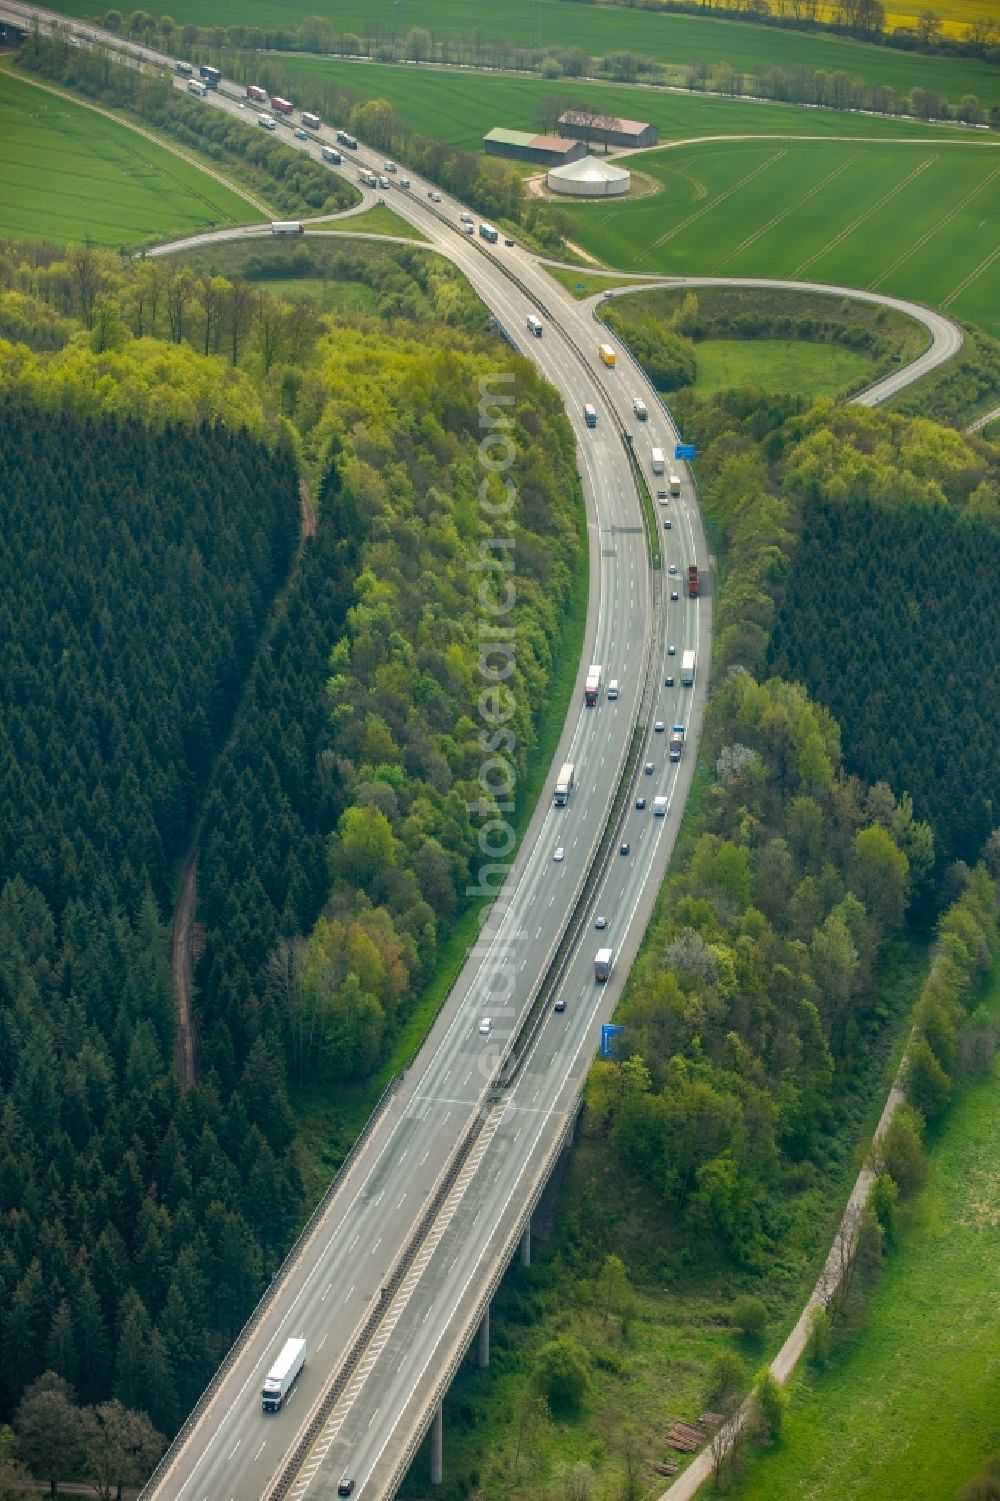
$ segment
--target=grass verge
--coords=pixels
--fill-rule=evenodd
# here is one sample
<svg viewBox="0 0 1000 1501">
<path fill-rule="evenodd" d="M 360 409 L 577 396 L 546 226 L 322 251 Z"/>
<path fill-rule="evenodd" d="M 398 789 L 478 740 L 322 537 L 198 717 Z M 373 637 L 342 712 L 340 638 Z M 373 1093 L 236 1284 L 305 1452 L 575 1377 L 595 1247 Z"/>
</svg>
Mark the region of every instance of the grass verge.
<svg viewBox="0 0 1000 1501">
<path fill-rule="evenodd" d="M 386 205 L 377 205 L 364 212 L 343 219 L 307 223 L 308 233 L 377 234 L 403 238 L 426 243 L 426 237 L 414 226 L 410 224 Z"/>
</svg>

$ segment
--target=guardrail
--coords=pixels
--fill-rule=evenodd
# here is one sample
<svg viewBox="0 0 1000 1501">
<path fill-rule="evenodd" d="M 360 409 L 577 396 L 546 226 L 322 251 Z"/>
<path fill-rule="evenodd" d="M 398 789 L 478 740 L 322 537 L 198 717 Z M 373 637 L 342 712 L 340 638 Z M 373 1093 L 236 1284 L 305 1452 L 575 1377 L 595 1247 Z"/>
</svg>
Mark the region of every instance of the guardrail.
<svg viewBox="0 0 1000 1501">
<path fill-rule="evenodd" d="M 139 1494 L 139 1501 L 145 1501 L 154 1494 L 157 1486 L 167 1473 L 187 1439 L 208 1408 L 246 1343 L 257 1327 L 290 1271 L 296 1264 L 310 1236 L 344 1182 L 361 1150 L 399 1085 L 402 1075 L 393 1075 L 334 1177 L 242 1328 L 233 1341 L 212 1378 Z"/>
<path fill-rule="evenodd" d="M 396 1461 L 382 1492 L 382 1496 L 393 1496 L 414 1459 L 435 1412 L 451 1385 L 477 1328 L 485 1315 L 539 1201 L 555 1164 L 571 1138 L 583 1096 L 582 1083 L 565 1114 L 563 1129 L 554 1137 L 535 1177 L 535 1186 L 526 1199 L 482 1284 L 482 1291 L 457 1333 L 449 1356 L 423 1401 L 424 1415 L 414 1426 Z"/>
</svg>

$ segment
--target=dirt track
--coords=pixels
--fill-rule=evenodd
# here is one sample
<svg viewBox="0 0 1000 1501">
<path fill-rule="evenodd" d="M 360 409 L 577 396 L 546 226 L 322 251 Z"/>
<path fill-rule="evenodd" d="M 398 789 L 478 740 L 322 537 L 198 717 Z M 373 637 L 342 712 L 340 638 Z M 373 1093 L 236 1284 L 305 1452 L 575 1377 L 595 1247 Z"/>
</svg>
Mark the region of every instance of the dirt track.
<svg viewBox="0 0 1000 1501">
<path fill-rule="evenodd" d="M 195 1063 L 195 1043 L 192 1012 L 193 922 L 197 891 L 197 848 L 192 846 L 185 859 L 173 915 L 171 934 L 171 967 L 177 1017 L 175 1044 L 175 1068 L 182 1089 L 186 1090 L 196 1082 Z"/>
</svg>

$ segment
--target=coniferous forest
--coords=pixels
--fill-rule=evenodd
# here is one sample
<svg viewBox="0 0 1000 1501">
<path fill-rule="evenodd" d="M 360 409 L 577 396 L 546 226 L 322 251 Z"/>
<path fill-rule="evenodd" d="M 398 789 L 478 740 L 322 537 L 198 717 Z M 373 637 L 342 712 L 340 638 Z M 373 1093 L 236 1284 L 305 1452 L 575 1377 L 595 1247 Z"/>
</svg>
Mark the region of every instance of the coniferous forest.
<svg viewBox="0 0 1000 1501">
<path fill-rule="evenodd" d="M 830 708 L 841 727 L 846 764 L 869 781 L 903 776 L 920 816 L 931 820 L 942 857 L 973 861 L 997 820 L 1000 803 L 1000 699 L 996 693 L 1000 660 L 1000 532 L 995 525 L 941 506 L 932 508 L 820 497 L 804 506 L 801 537 L 772 636 L 767 666 L 773 671 L 806 684 L 811 694 Z"/>
<path fill-rule="evenodd" d="M 157 435 L 136 421 L 73 417 L 8 400 L 3 405 L 0 645 L 0 1094 L 3 1100 L 0 1187 L 0 1406 L 9 1415 L 27 1383 L 49 1368 L 74 1384 L 85 1402 L 116 1395 L 169 1430 L 188 1409 L 258 1286 L 266 1256 L 256 1211 L 269 1163 L 259 1127 L 275 1086 L 267 1058 L 255 1055 L 234 1081 L 209 1078 L 182 1098 L 172 1074 L 174 1021 L 165 924 L 171 875 L 229 725 L 274 595 L 287 574 L 299 519 L 296 475 L 291 450 L 219 428 L 167 427 Z M 281 1163 L 265 1189 L 294 1211 L 299 1190 L 294 1165 Z"/>
<path fill-rule="evenodd" d="M 362 1082 L 383 1059 L 411 1002 L 428 980 L 476 872 L 479 745 L 479 577 L 465 562 L 495 531 L 479 504 L 482 379 L 502 380 L 518 462 L 517 511 L 502 524 L 516 548 L 514 627 L 519 641 L 511 775 L 523 777 L 558 656 L 562 620 L 579 557 L 572 438 L 554 393 L 506 351 L 437 319 L 438 303 L 459 322 L 479 312 L 444 273 L 401 254 L 393 336 L 259 298 L 260 316 L 296 319 L 295 338 L 231 345 L 241 368 L 178 343 L 127 331 L 115 311 L 145 297 L 150 267 L 99 266 L 109 281 L 89 334 L 84 301 L 73 298 L 51 349 L 0 342 L 4 379 L 3 697 L 0 952 L 0 1217 L 0 1418 L 12 1415 L 25 1388 L 46 1370 L 67 1379 L 85 1403 L 116 1397 L 171 1433 L 194 1402 L 307 1213 L 287 1084 Z M 198 918 L 204 938 L 193 996 L 198 1082 L 183 1093 L 172 1072 L 175 1023 L 167 919 L 182 856 L 198 852 Z M 303 462 L 316 483 L 317 515 L 295 558 Z M 23 307 L 23 293 L 7 292 L 0 313 Z"/>
</svg>

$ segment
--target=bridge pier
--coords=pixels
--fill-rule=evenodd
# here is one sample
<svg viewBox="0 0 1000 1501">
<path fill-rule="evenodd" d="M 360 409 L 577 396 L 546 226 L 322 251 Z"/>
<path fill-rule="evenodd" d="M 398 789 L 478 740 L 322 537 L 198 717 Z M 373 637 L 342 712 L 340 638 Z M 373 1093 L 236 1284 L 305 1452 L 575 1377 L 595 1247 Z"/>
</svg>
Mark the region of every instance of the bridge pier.
<svg viewBox="0 0 1000 1501">
<path fill-rule="evenodd" d="M 520 1243 L 520 1266 L 528 1268 L 531 1264 L 531 1222 L 529 1218 L 522 1235 Z"/>
<path fill-rule="evenodd" d="M 488 1305 L 482 1319 L 479 1330 L 478 1349 L 478 1366 L 484 1369 L 489 1366 L 490 1354 L 490 1310 Z"/>
<path fill-rule="evenodd" d="M 443 1481 L 443 1402 L 438 1402 L 432 1421 L 431 1430 L 430 1480 L 432 1485 L 440 1485 Z"/>
</svg>

